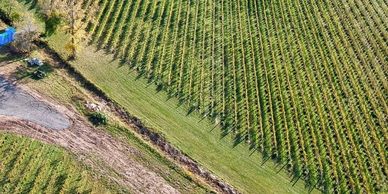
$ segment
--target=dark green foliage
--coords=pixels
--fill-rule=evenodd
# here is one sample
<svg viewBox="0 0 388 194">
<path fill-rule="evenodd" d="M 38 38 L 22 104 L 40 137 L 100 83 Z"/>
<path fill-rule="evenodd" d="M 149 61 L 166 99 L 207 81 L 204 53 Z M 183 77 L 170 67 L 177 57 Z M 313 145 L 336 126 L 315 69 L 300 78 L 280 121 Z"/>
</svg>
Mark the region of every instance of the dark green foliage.
<svg viewBox="0 0 388 194">
<path fill-rule="evenodd" d="M 98 112 L 94 112 L 89 115 L 89 121 L 95 125 L 97 126 L 102 125 L 106 125 L 108 121 L 107 117 L 102 113 Z"/>
<path fill-rule="evenodd" d="M 45 76 L 46 78 L 46 73 L 44 71 L 40 70 L 37 70 L 33 72 L 31 76 L 31 78 L 36 79 L 34 80 L 39 80 L 44 78 Z"/>
<path fill-rule="evenodd" d="M 6 11 L 1 8 L 0 9 L 0 20 L 1 20 L 8 25 L 11 25 L 11 27 L 13 23 L 10 17 L 7 13 Z"/>
<path fill-rule="evenodd" d="M 53 71 L 52 67 L 48 64 L 44 64 L 31 73 L 30 72 L 29 70 L 26 70 L 26 74 L 30 74 L 32 79 L 39 80 L 44 78 Z"/>
<path fill-rule="evenodd" d="M 48 17 L 46 21 L 45 19 L 45 34 L 46 36 L 50 36 L 55 33 L 58 28 L 60 25 L 62 21 L 62 18 L 58 15 L 54 15 L 49 17 Z"/>
</svg>

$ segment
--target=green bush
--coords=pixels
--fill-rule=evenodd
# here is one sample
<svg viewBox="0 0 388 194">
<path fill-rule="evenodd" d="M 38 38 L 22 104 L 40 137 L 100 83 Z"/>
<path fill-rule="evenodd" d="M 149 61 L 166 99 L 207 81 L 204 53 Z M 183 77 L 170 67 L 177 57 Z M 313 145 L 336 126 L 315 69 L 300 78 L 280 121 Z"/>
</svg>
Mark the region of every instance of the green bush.
<svg viewBox="0 0 388 194">
<path fill-rule="evenodd" d="M 97 126 L 102 125 L 106 125 L 108 121 L 106 116 L 102 113 L 98 112 L 94 112 L 90 114 L 89 119 L 90 122 Z"/>
<path fill-rule="evenodd" d="M 62 21 L 62 20 L 61 16 L 57 15 L 53 15 L 49 17 L 45 22 L 45 34 L 46 36 L 50 36 L 55 33 L 58 28 L 60 25 Z"/>
<path fill-rule="evenodd" d="M 51 73 L 53 72 L 53 69 L 51 65 L 44 63 L 43 65 L 36 68 L 37 67 L 31 67 L 23 69 L 20 69 L 18 73 L 20 75 L 17 77 L 22 78 L 29 75 L 32 79 L 36 80 L 40 80 L 46 77 Z"/>
<path fill-rule="evenodd" d="M 46 73 L 45 72 L 40 70 L 37 70 L 32 73 L 32 78 L 36 80 L 39 80 L 44 78 L 45 76 L 46 78 Z"/>
</svg>

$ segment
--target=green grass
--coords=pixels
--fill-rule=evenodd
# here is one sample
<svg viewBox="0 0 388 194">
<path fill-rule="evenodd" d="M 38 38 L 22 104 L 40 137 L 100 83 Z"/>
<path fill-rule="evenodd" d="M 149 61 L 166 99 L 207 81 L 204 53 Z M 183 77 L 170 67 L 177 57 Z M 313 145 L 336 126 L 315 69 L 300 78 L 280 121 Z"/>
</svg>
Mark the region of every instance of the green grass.
<svg viewBox="0 0 388 194">
<path fill-rule="evenodd" d="M 47 64 L 43 68 L 50 73 L 44 78 L 40 80 L 32 80 L 29 74 L 37 68 L 28 68 L 25 61 L 21 61 L 24 57 L 12 55 L 6 47 L 0 50 L 0 62 L 3 62 L 7 65 L 22 65 L 14 71 L 14 76 L 21 82 L 27 85 L 41 94 L 48 96 L 58 103 L 67 106 L 73 106 L 82 113 L 85 113 L 85 108 L 83 102 L 79 101 L 80 99 L 85 100 L 92 101 L 89 94 L 63 71 Z M 147 168 L 163 177 L 175 188 L 179 190 L 183 193 L 207 193 L 210 189 L 194 180 L 190 175 L 175 164 L 163 156 L 149 145 L 141 140 L 134 134 L 113 118 L 108 125 L 100 128 L 112 134 L 120 139 L 124 139 L 128 145 L 136 148 L 139 152 L 138 158 L 132 158 L 136 160 Z M 96 187 L 97 190 L 89 190 L 90 176 L 88 180 L 80 179 L 81 184 L 80 193 L 82 188 L 96 193 L 107 193 L 111 192 L 116 193 L 116 191 L 112 188 L 104 190 L 100 188 Z M 18 139 L 27 139 L 22 137 L 5 134 L 0 134 L 0 138 L 11 138 L 12 144 L 18 147 L 27 147 Z M 60 168 L 60 173 L 64 174 L 74 172 L 73 166 L 67 166 L 63 167 L 54 162 L 51 168 Z M 61 149 L 50 145 L 42 144 L 43 147 L 52 147 L 52 151 L 58 152 L 58 156 L 68 157 L 72 156 Z M 29 57 L 38 57 L 44 60 L 44 56 L 39 51 L 35 51 Z M 0 154 L 0 174 L 2 170 L 1 161 L 7 159 Z M 27 150 L 25 154 L 34 154 L 35 150 Z M 71 165 L 81 165 L 76 161 L 72 161 Z M 28 142 L 32 141 L 36 144 L 41 145 L 39 142 L 28 139 Z M 18 167 L 12 170 L 15 172 L 22 170 Z M 85 174 L 90 173 L 86 171 L 79 171 Z M 20 184 L 16 182 L 12 182 L 11 185 Z M 2 192 L 0 184 L 0 194 Z M 100 182 L 95 183 L 100 185 Z M 111 113 L 108 113 L 111 117 Z"/>
<path fill-rule="evenodd" d="M 134 134 L 128 129 L 124 128 L 117 120 L 113 120 L 105 127 L 99 127 L 116 136 L 121 139 L 125 139 L 130 146 L 133 146 L 139 150 L 141 154 L 138 158 L 133 158 L 143 164 L 144 166 L 157 173 L 169 182 L 173 187 L 178 189 L 183 193 L 207 193 L 210 189 L 193 179 L 188 173 L 166 158 L 148 144 L 139 139 L 139 137 Z M 50 74 L 42 80 L 33 80 L 29 78 L 30 71 L 34 68 L 27 68 L 21 60 L 26 56 L 17 56 L 10 53 L 7 47 L 0 49 L 0 62 L 10 63 L 13 62 L 23 63 L 23 66 L 15 72 L 15 75 L 30 87 L 50 97 L 59 103 L 65 105 L 74 106 L 82 113 L 84 110 L 83 104 L 81 104 L 76 100 L 80 97 L 83 99 L 91 100 L 89 94 L 73 80 L 67 76 L 64 72 L 56 69 L 50 69 Z M 31 18 L 33 23 L 38 25 L 39 31 L 43 32 L 44 25 L 40 19 L 33 15 L 35 8 L 30 7 L 30 3 L 25 3 L 25 5 L 19 4 L 15 4 L 14 11 L 22 13 L 23 22 L 17 23 L 16 26 L 21 27 L 25 24 L 26 18 Z M 38 52 L 32 52 L 31 57 L 45 58 Z M 66 169 L 63 170 L 64 174 Z"/>
<path fill-rule="evenodd" d="M 93 177 L 85 167 L 79 165 L 72 155 L 68 153 L 61 148 L 17 135 L 5 133 L 0 133 L 0 193 L 8 194 L 15 193 L 57 193 L 61 192 L 68 193 L 115 193 L 120 192 L 106 183 Z"/>
<path fill-rule="evenodd" d="M 303 180 L 299 180 L 294 186 L 291 182 L 290 176 L 283 171 L 270 160 L 263 163 L 261 155 L 257 152 L 249 151 L 248 147 L 243 143 L 234 147 L 231 136 L 220 137 L 220 128 L 215 126 L 206 119 L 202 119 L 196 115 L 187 116 L 187 107 L 177 107 L 178 102 L 175 98 L 169 99 L 164 92 L 157 92 L 154 84 L 148 84 L 146 80 L 141 78 L 137 80 L 137 75 L 129 70 L 127 66 L 122 66 L 117 60 L 113 60 L 112 56 L 108 56 L 101 51 L 95 52 L 95 48 L 91 47 L 87 47 L 80 52 L 78 60 L 72 63 L 77 69 L 95 84 L 108 94 L 110 98 L 116 101 L 131 113 L 139 118 L 148 126 L 162 133 L 169 141 L 198 162 L 235 187 L 240 191 L 244 193 L 255 193 L 259 191 L 261 193 L 307 193 L 308 191 L 304 186 Z M 56 34 L 50 40 L 50 44 L 59 51 L 63 50 L 62 45 L 64 36 Z M 65 51 L 61 53 L 65 56 Z"/>
<path fill-rule="evenodd" d="M 44 27 L 44 23 L 37 17 L 36 16 L 35 11 L 35 7 L 31 6 L 31 2 L 30 0 L 28 4 L 27 1 L 17 0 L 3 0 L 1 1 L 0 2 L 0 8 L 5 9 L 9 9 L 8 5 L 12 5 L 10 9 L 12 13 L 16 13 L 20 14 L 20 21 L 14 21 L 14 24 L 17 30 L 24 27 L 29 23 L 33 23 L 37 29 L 39 31 L 43 32 Z M 12 3 L 8 4 L 8 2 Z"/>
<path fill-rule="evenodd" d="M 98 45 L 115 52 L 127 65 L 121 66 L 115 61 L 105 57 L 103 53 L 94 53 L 94 48 L 90 47 L 81 52 L 79 60 L 73 63 L 78 69 L 130 112 L 139 117 L 148 125 L 163 133 L 167 139 L 205 166 L 243 191 L 249 193 L 263 187 L 259 184 L 278 181 L 266 174 L 268 170 L 258 170 L 256 166 L 262 162 L 259 155 L 250 156 L 245 146 L 231 148 L 233 135 L 219 139 L 222 131 L 198 116 L 186 116 L 187 107 L 177 107 L 178 101 L 174 99 L 167 100 L 165 93 L 156 93 L 154 85 L 146 82 L 128 69 L 129 64 L 148 76 L 187 104 L 198 104 L 201 112 L 223 119 L 228 126 L 263 151 L 264 156 L 272 157 L 283 164 L 288 163 L 287 170 L 293 170 L 295 176 L 302 175 L 309 187 L 316 186 L 327 192 L 361 192 L 372 193 L 386 190 L 385 182 L 387 172 L 386 131 L 385 116 L 387 112 L 387 81 L 384 69 L 386 54 L 386 16 L 383 11 L 387 6 L 380 1 L 353 0 L 347 1 L 324 1 L 311 4 L 301 1 L 210 1 L 167 0 L 162 2 L 148 1 L 124 1 L 131 6 L 125 17 L 117 21 L 122 1 L 101 0 L 100 16 L 90 32 Z M 61 52 L 63 41 L 53 37 L 52 45 Z M 259 178 L 265 173 L 268 182 Z M 113 29 L 123 29 L 115 33 L 111 33 Z M 285 177 L 282 170 L 279 176 Z"/>
<path fill-rule="evenodd" d="M 166 0 L 162 1 L 142 0 L 99 0 L 100 8 L 88 30 L 93 42 L 97 47 L 114 53 L 125 65 L 133 68 L 187 105 L 221 124 L 224 130 L 233 131 L 235 136 L 261 151 L 266 158 L 272 158 L 281 165 L 287 164 L 286 169 L 292 171 L 294 176 L 303 178 L 309 187 L 316 187 L 326 192 L 358 192 L 373 193 L 387 190 L 386 181 L 388 172 L 387 153 L 387 134 L 386 116 L 388 112 L 387 96 L 388 86 L 386 71 L 388 51 L 386 45 L 387 40 L 386 3 L 382 1 L 352 0 L 344 1 L 318 1 L 311 3 L 301 0 L 280 0 L 266 1 L 248 0 L 228 1 L 198 0 Z M 142 98 L 155 89 L 141 93 L 144 84 L 125 80 L 107 72 L 117 68 L 105 63 L 96 65 L 82 63 L 82 67 L 91 67 L 114 78 L 105 77 L 93 72 L 94 81 L 114 98 L 152 126 L 165 133 L 169 139 L 190 152 L 192 145 L 176 134 L 203 138 L 194 128 L 191 136 L 180 131 L 192 127 L 190 121 L 174 121 L 181 119 L 190 120 L 171 113 L 176 101 L 166 106 L 157 104 L 163 97 Z M 146 106 L 153 106 L 158 111 L 146 111 L 137 109 L 152 109 Z M 133 97 L 119 90 L 128 90 Z M 216 130 L 215 139 L 221 133 Z M 83 72 L 95 71 L 90 68 Z M 101 68 L 97 65 L 110 66 Z M 125 78 L 137 76 L 132 74 Z"/>
<path fill-rule="evenodd" d="M 16 60 L 18 60 L 22 57 L 14 55 L 9 53 L 9 50 L 5 47 L 1 47 L 0 50 L 0 62 L 11 61 Z"/>
<path fill-rule="evenodd" d="M 155 172 L 164 178 L 175 188 L 179 190 L 183 193 L 204 193 L 209 190 L 206 186 L 196 183 L 187 173 L 160 154 L 134 134 L 128 129 L 123 126 L 110 112 L 105 112 L 109 117 L 107 126 L 98 127 L 110 133 L 119 139 L 123 139 L 130 146 L 136 148 L 139 152 L 138 158 L 132 158 L 138 161 L 144 166 Z M 87 91 L 80 86 L 76 81 L 71 78 L 61 69 L 53 68 L 53 71 L 48 76 L 41 80 L 37 81 L 27 78 L 24 80 L 27 85 L 40 93 L 50 97 L 63 105 L 75 107 L 81 114 L 87 115 L 88 113 L 84 105 L 86 101 L 93 101 L 93 100 Z"/>
</svg>

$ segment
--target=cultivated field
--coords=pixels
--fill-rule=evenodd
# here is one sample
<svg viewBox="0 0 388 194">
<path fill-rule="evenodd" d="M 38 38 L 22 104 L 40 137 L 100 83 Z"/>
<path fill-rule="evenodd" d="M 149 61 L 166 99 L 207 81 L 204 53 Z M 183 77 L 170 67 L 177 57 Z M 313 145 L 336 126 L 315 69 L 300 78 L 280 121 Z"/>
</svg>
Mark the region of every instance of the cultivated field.
<svg viewBox="0 0 388 194">
<path fill-rule="evenodd" d="M 188 107 L 189 111 L 199 112 L 221 126 L 225 134 L 234 133 L 236 143 L 247 142 L 252 148 L 261 151 L 265 158 L 273 158 L 298 177 L 304 178 L 310 187 L 318 187 L 327 192 L 363 192 L 370 193 L 385 190 L 388 171 L 387 157 L 388 73 L 387 65 L 388 9 L 386 2 L 379 0 L 318 1 L 311 3 L 302 0 L 268 1 L 242 0 L 237 1 L 211 0 L 190 1 L 186 0 L 153 1 L 149 0 L 100 0 L 96 23 L 91 24 L 88 29 L 98 47 L 110 51 L 125 64 L 136 69 L 138 73 L 156 84 L 158 89 L 163 89 Z M 86 9 L 92 1 L 84 0 Z"/>
<path fill-rule="evenodd" d="M 110 191 L 116 192 L 111 188 L 107 189 L 101 181 L 97 181 L 82 167 L 77 164 L 73 156 L 54 146 L 45 144 L 20 136 L 4 133 L 0 133 L 0 193 L 57 193 L 61 192 L 70 193 L 110 193 Z"/>
</svg>

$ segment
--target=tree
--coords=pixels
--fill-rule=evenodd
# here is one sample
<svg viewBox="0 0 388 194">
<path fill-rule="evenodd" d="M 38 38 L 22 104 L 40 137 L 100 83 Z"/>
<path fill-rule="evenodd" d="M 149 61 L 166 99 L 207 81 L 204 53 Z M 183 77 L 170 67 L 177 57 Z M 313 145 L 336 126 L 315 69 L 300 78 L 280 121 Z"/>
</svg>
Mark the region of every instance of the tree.
<svg viewBox="0 0 388 194">
<path fill-rule="evenodd" d="M 89 21 L 93 20 L 94 16 L 97 11 L 98 1 L 94 1 L 94 2 L 89 8 L 87 13 L 82 7 L 82 1 L 74 0 L 67 0 L 65 3 L 65 10 L 67 10 L 67 13 L 65 13 L 66 21 L 65 27 L 66 33 L 70 35 L 70 40 L 64 48 L 68 49 L 71 53 L 70 59 L 75 59 L 77 55 L 77 51 L 80 43 L 88 38 L 88 35 L 86 31 L 87 26 Z"/>
<path fill-rule="evenodd" d="M 65 49 L 71 52 L 70 59 L 75 59 L 77 55 L 77 51 L 80 43 L 88 38 L 86 31 L 89 22 L 93 22 L 94 16 L 98 9 L 98 1 L 94 1 L 87 9 L 87 13 L 83 8 L 83 1 L 75 0 L 38 0 L 38 4 L 45 20 L 46 27 L 45 34 L 49 36 L 55 32 L 59 26 L 63 25 L 65 31 L 70 37 L 69 42 L 65 45 Z"/>
<path fill-rule="evenodd" d="M 5 13 L 9 18 L 11 14 L 12 14 L 14 6 L 14 0 L 7 0 L 2 3 L 3 4 L 2 8 Z"/>
<path fill-rule="evenodd" d="M 62 22 L 62 16 L 61 16 L 65 6 L 64 2 L 61 0 L 39 0 L 38 3 L 39 9 L 40 7 L 40 12 L 45 20 L 45 35 L 48 36 L 54 34 Z"/>
<path fill-rule="evenodd" d="M 14 35 L 14 40 L 11 45 L 14 50 L 19 53 L 29 53 L 33 50 L 34 46 L 33 42 L 37 39 L 38 39 L 39 35 L 37 26 L 33 24 L 33 23 L 30 18 L 24 27 L 20 30 Z"/>
<path fill-rule="evenodd" d="M 62 17 L 60 15 L 56 14 L 54 14 L 47 18 L 45 22 L 45 34 L 46 36 L 50 36 L 54 34 L 62 22 Z"/>
<path fill-rule="evenodd" d="M 17 22 L 20 22 L 21 18 L 21 15 L 17 12 L 14 9 L 14 5 L 17 3 L 16 0 L 7 0 L 2 3 L 3 6 L 0 9 L 0 11 L 2 11 L 4 15 L 2 18 L 4 20 L 8 20 L 5 22 L 10 24 L 10 25 Z"/>
<path fill-rule="evenodd" d="M 40 12 L 46 17 L 51 17 L 51 16 L 60 14 L 64 7 L 65 8 L 63 0 L 38 0 L 38 7 L 40 8 Z"/>
</svg>

